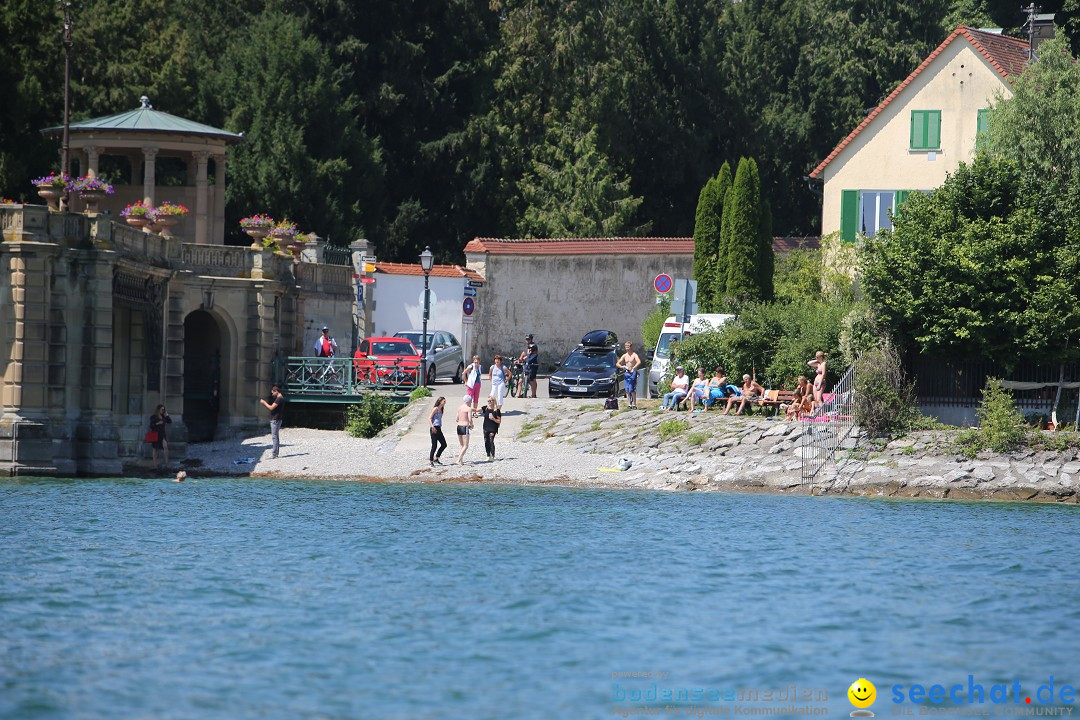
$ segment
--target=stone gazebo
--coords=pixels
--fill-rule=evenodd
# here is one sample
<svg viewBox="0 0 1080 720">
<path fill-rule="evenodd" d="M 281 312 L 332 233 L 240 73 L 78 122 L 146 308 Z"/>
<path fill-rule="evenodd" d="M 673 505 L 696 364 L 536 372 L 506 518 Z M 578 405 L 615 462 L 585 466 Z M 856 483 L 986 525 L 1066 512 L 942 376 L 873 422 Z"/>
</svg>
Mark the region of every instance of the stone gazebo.
<svg viewBox="0 0 1080 720">
<path fill-rule="evenodd" d="M 243 141 L 243 136 L 152 109 L 148 97 L 142 96 L 140 108 L 114 115 L 71 123 L 69 138 L 72 159 L 77 162 L 79 175 L 102 175 L 115 186 L 116 192 L 99 203 L 101 210 L 117 216 L 124 207 L 139 200 L 152 204 L 168 201 L 187 206 L 192 211 L 174 229 L 176 235 L 199 244 L 224 244 L 225 173 L 227 145 Z M 63 126 L 44 129 L 46 135 L 62 136 Z M 77 196 L 73 196 L 71 210 L 78 212 L 84 209 Z M 209 181 L 212 164 L 213 186 Z"/>
</svg>

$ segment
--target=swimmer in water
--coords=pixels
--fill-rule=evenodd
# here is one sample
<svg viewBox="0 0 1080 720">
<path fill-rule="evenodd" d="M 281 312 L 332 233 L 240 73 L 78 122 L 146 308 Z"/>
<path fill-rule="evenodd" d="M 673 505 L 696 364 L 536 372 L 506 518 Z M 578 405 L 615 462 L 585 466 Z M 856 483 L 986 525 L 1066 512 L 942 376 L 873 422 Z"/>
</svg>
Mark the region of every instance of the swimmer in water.
<svg viewBox="0 0 1080 720">
<path fill-rule="evenodd" d="M 177 472 L 174 482 L 183 482 L 187 479 L 187 474 L 185 470 L 181 470 Z"/>
</svg>

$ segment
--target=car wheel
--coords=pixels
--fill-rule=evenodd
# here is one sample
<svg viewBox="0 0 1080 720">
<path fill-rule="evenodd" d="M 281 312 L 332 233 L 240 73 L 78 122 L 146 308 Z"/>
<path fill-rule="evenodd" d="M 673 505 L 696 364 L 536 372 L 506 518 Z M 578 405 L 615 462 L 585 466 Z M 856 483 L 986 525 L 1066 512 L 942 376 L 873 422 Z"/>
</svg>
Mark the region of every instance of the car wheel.
<svg viewBox="0 0 1080 720">
<path fill-rule="evenodd" d="M 428 368 L 427 375 L 427 385 L 433 385 L 436 381 L 436 367 L 433 365 Z"/>
<path fill-rule="evenodd" d="M 463 363 L 459 363 L 459 365 L 456 374 L 453 379 L 453 383 L 459 384 L 463 383 L 463 375 L 464 367 Z"/>
</svg>

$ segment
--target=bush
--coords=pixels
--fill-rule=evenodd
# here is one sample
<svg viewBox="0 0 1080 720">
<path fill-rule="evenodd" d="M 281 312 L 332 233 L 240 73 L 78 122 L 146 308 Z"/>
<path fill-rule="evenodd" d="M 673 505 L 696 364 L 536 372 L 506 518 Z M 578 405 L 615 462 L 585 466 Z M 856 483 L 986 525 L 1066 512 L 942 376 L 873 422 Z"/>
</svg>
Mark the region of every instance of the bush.
<svg viewBox="0 0 1080 720">
<path fill-rule="evenodd" d="M 901 434 L 912 427 L 916 420 L 914 388 L 903 369 L 899 355 L 890 343 L 886 341 L 864 352 L 858 359 L 855 382 L 855 421 L 864 432 L 873 437 L 885 437 Z"/>
<path fill-rule="evenodd" d="M 372 393 L 363 397 L 359 404 L 350 406 L 347 411 L 345 430 L 350 436 L 355 437 L 372 438 L 392 423 L 397 410 L 396 405 L 380 395 Z"/>
<path fill-rule="evenodd" d="M 641 332 L 644 345 L 644 349 L 646 352 L 655 348 L 663 327 L 663 325 L 670 313 L 671 300 L 666 294 L 657 306 L 644 320 L 641 327 Z"/>
<path fill-rule="evenodd" d="M 690 424 L 686 421 L 673 419 L 662 421 L 659 427 L 659 434 L 662 441 L 666 441 L 674 437 L 680 436 L 690 428 Z"/>
<path fill-rule="evenodd" d="M 987 386 L 983 391 L 983 398 L 977 411 L 978 427 L 959 434 L 957 440 L 960 451 L 969 456 L 974 456 L 980 449 L 989 449 L 999 453 L 1005 453 L 1016 449 L 1027 441 L 1029 430 L 1009 391 L 1002 386 L 1000 378 L 987 378 Z"/>
<path fill-rule="evenodd" d="M 410 394 L 410 403 L 422 399 L 431 397 L 432 393 L 429 388 L 421 386 L 414 389 Z"/>
</svg>

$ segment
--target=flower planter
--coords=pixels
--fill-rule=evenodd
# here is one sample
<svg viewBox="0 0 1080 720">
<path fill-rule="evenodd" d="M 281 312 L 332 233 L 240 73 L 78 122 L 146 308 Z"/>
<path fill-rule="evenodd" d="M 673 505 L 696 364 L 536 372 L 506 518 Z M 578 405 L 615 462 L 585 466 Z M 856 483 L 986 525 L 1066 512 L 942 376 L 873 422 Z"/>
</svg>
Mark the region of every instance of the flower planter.
<svg viewBox="0 0 1080 720">
<path fill-rule="evenodd" d="M 155 224 L 158 228 L 159 234 L 163 237 L 171 237 L 172 235 L 171 228 L 175 226 L 179 221 L 179 218 L 167 216 L 159 216 L 155 218 Z"/>
<path fill-rule="evenodd" d="M 126 218 L 126 223 L 135 228 L 141 229 L 150 224 L 149 219 L 144 216 L 132 216 Z"/>
<path fill-rule="evenodd" d="M 254 227 L 244 228 L 244 232 L 254 239 L 251 248 L 256 249 L 262 249 L 263 245 L 262 240 L 267 236 L 269 232 L 267 228 Z"/>
<path fill-rule="evenodd" d="M 85 211 L 88 214 L 95 214 L 99 213 L 98 204 L 107 194 L 102 191 L 79 191 L 80 198 L 84 201 L 86 206 Z"/>
<path fill-rule="evenodd" d="M 38 195 L 47 201 L 49 210 L 54 212 L 59 211 L 59 200 L 63 193 L 63 189 L 52 185 L 38 185 Z"/>
</svg>

